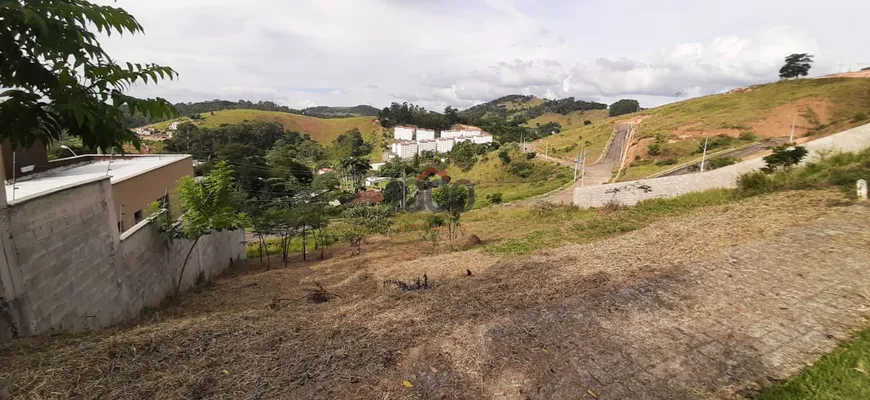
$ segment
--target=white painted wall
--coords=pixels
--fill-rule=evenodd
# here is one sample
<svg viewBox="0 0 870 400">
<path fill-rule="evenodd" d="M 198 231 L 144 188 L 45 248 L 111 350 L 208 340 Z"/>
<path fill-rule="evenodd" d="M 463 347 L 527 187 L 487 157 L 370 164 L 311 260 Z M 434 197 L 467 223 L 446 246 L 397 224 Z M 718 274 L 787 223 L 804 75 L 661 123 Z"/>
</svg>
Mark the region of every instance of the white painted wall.
<svg viewBox="0 0 870 400">
<path fill-rule="evenodd" d="M 435 139 L 435 131 L 433 130 L 417 129 L 416 132 L 416 140 L 419 141 L 427 140 L 431 140 Z"/>
<path fill-rule="evenodd" d="M 451 151 L 453 147 L 454 143 L 454 139 L 439 139 L 437 140 L 436 141 L 436 151 L 440 153 L 446 153 Z"/>
<path fill-rule="evenodd" d="M 394 138 L 400 140 L 414 140 L 414 128 L 399 126 L 394 127 Z"/>
<path fill-rule="evenodd" d="M 492 143 L 493 139 L 493 137 L 489 135 L 484 135 L 480 136 L 473 136 L 469 138 L 470 141 L 474 143 L 479 144 Z"/>
<path fill-rule="evenodd" d="M 582 207 L 599 207 L 614 199 L 625 205 L 632 205 L 644 200 L 655 198 L 669 198 L 692 192 L 697 192 L 717 188 L 734 188 L 739 176 L 764 167 L 765 163 L 762 158 L 756 158 L 733 165 L 706 172 L 617 183 L 574 189 L 573 204 Z M 817 159 L 824 152 L 848 152 L 859 151 L 870 147 L 870 123 L 856 128 L 810 142 L 804 145 L 811 153 L 805 161 Z M 638 189 L 639 184 L 649 186 L 649 192 Z M 620 189 L 618 193 L 613 193 L 614 189 Z"/>
<path fill-rule="evenodd" d="M 422 153 L 424 151 L 433 151 L 433 152 L 437 150 L 437 146 L 435 141 L 433 140 L 429 140 L 427 141 L 421 141 L 417 143 L 418 145 L 418 153 Z"/>
</svg>

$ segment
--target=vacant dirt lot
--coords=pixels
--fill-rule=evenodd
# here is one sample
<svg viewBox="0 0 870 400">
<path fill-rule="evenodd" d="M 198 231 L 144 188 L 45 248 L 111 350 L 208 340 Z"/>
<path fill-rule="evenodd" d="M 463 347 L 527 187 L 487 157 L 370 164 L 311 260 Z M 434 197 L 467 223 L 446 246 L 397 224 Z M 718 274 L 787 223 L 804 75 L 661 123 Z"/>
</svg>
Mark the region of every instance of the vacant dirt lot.
<svg viewBox="0 0 870 400">
<path fill-rule="evenodd" d="M 843 202 L 841 193 L 793 192 L 700 210 L 690 215 L 665 220 L 638 231 L 605 241 L 541 250 L 529 256 L 502 258 L 474 250 L 427 256 L 420 255 L 427 244 L 409 240 L 380 238 L 363 247 L 363 256 L 348 259 L 339 248 L 331 259 L 266 271 L 254 261 L 235 269 L 214 284 L 185 295 L 129 325 L 101 331 L 40 337 L 0 345 L 0 398 L 360 398 L 537 399 L 597 397 L 601 399 L 730 397 L 738 390 L 786 375 L 830 348 L 868 317 L 870 277 L 866 270 L 866 249 L 870 247 L 870 208 Z M 383 284 L 384 279 L 412 280 L 426 273 L 433 289 L 405 292 Z"/>
</svg>

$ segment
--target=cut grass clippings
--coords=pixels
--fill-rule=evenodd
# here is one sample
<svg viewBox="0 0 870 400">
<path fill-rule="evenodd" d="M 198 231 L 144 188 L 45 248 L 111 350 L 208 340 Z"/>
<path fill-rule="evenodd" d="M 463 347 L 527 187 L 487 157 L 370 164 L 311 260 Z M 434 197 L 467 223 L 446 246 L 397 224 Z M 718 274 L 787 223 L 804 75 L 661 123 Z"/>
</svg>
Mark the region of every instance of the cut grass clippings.
<svg viewBox="0 0 870 400">
<path fill-rule="evenodd" d="M 870 399 L 870 328 L 858 333 L 854 339 L 843 344 L 833 352 L 824 356 L 820 360 L 804 369 L 784 382 L 775 384 L 760 391 L 757 395 L 752 397 L 756 400 L 793 400 L 816 399 L 859 400 Z"/>
</svg>

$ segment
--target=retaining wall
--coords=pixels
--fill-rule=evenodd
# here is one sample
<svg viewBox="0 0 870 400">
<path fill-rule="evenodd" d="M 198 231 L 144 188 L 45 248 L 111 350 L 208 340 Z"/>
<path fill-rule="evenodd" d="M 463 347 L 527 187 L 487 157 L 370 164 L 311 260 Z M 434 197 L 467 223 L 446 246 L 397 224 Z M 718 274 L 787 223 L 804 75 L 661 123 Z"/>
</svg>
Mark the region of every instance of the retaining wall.
<svg viewBox="0 0 870 400">
<path fill-rule="evenodd" d="M 160 233 L 156 225 L 146 220 L 121 235 L 117 231 L 117 221 L 112 208 L 112 187 L 109 178 L 104 177 L 7 206 L 0 211 L 0 238 L 4 251 L 0 258 L 0 340 L 16 336 L 30 336 L 54 330 L 100 328 L 135 317 L 143 308 L 156 305 L 175 290 L 175 283 L 191 242 L 183 239 L 169 240 Z M 215 233 L 201 239 L 192 254 L 182 281 L 183 290 L 192 286 L 199 275 L 210 278 L 222 272 L 234 261 L 245 257 L 244 232 L 240 230 Z"/>
<path fill-rule="evenodd" d="M 701 173 L 647 179 L 574 189 L 573 204 L 580 207 L 600 207 L 612 200 L 617 201 L 625 205 L 633 205 L 646 199 L 675 197 L 683 194 L 717 188 L 735 188 L 738 177 L 744 174 L 765 167 L 765 162 L 760 157 L 718 169 Z M 870 123 L 830 136 L 809 142 L 804 145 L 811 153 L 806 160 L 813 160 L 828 152 L 854 152 L 870 147 Z"/>
</svg>

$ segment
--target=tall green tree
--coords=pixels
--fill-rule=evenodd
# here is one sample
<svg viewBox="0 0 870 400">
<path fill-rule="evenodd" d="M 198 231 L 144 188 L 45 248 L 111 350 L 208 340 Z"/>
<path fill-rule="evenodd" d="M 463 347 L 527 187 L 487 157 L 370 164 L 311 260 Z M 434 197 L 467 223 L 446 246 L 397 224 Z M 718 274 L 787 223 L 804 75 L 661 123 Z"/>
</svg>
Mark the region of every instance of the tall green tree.
<svg viewBox="0 0 870 400">
<path fill-rule="evenodd" d="M 785 63 L 778 72 L 781 79 L 786 79 L 797 78 L 803 76 L 807 76 L 813 61 L 813 55 L 805 53 L 797 53 L 789 55 L 785 59 Z"/>
<path fill-rule="evenodd" d="M 138 148 L 140 144 L 134 133 L 127 128 L 123 112 L 138 113 L 150 118 L 164 118 L 173 115 L 176 109 L 163 98 L 141 99 L 126 94 L 133 84 L 148 84 L 166 78 L 173 79 L 178 75 L 172 68 L 155 64 L 122 63 L 110 57 L 102 48 L 95 33 L 139 34 L 145 31 L 134 17 L 121 8 L 97 5 L 84 0 L 7 0 L 0 3 L 0 86 L 5 89 L 0 95 L 0 140 L 9 140 L 13 148 L 31 147 L 37 140 L 47 144 L 59 139 L 63 131 L 80 138 L 85 147 L 109 148 L 131 142 Z"/>
</svg>

